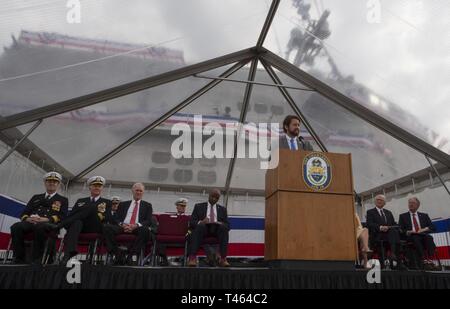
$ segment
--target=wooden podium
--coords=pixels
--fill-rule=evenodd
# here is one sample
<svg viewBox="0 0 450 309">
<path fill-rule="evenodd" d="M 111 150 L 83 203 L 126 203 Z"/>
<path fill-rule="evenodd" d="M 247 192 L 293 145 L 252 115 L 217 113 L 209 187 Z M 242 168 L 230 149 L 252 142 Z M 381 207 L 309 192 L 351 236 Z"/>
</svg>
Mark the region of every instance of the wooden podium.
<svg viewBox="0 0 450 309">
<path fill-rule="evenodd" d="M 316 266 L 321 269 L 352 269 L 357 256 L 357 247 L 355 219 L 354 194 L 350 154 L 323 153 L 306 151 L 293 151 L 286 149 L 280 149 L 278 168 L 267 170 L 265 196 L 266 200 L 265 219 L 265 259 L 280 267 L 309 268 Z M 315 156 L 324 157 L 330 168 L 328 177 L 331 177 L 326 187 L 316 188 L 304 176 L 312 174 L 304 167 L 306 160 L 320 165 L 319 159 L 314 161 Z"/>
</svg>

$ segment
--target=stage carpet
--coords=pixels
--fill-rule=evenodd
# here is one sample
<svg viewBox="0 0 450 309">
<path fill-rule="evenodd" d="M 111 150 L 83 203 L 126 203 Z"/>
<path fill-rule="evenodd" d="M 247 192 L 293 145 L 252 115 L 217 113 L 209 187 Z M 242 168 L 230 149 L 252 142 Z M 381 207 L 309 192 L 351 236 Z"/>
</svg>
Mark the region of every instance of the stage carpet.
<svg viewBox="0 0 450 309">
<path fill-rule="evenodd" d="M 388 271 L 381 271 L 381 284 L 369 284 L 366 279 L 366 271 L 314 271 L 284 270 L 265 268 L 188 268 L 178 267 L 174 268 L 138 267 L 116 267 L 81 265 L 81 283 L 69 284 L 66 279 L 68 268 L 57 266 L 25 266 L 5 265 L 0 267 L 0 289 L 52 289 L 67 288 L 106 289 L 343 289 L 354 288 L 413 289 L 417 288 L 436 289 L 450 289 L 450 272 Z"/>
</svg>

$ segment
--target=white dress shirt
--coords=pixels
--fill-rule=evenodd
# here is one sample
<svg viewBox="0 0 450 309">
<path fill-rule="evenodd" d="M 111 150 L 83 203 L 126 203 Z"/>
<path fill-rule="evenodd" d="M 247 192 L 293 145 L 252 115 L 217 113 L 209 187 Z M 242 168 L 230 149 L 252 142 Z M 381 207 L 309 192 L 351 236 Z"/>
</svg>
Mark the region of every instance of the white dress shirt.
<svg viewBox="0 0 450 309">
<path fill-rule="evenodd" d="M 128 209 L 127 214 L 125 218 L 123 223 L 128 224 L 130 224 L 131 219 L 133 211 L 136 206 L 136 201 L 134 200 L 132 200 Z M 140 205 L 141 200 L 138 200 L 137 203 L 138 211 L 137 209 L 136 223 L 139 227 L 140 226 L 142 225 L 137 221 L 139 221 Z"/>
<path fill-rule="evenodd" d="M 287 134 L 285 135 L 287 140 L 288 144 L 290 150 L 297 150 L 299 149 L 298 145 L 298 141 L 297 137 L 292 138 L 295 140 L 294 141 L 294 143 L 295 149 L 292 149 L 291 146 L 291 139 L 293 139 L 288 135 Z"/>
<path fill-rule="evenodd" d="M 384 217 L 386 220 L 385 224 L 387 225 L 387 218 L 385 213 L 383 209 L 381 208 L 375 207 L 377 210 L 381 218 L 383 218 L 383 213 L 384 215 Z M 380 225 L 380 229 L 381 231 L 381 227 Z"/>
<path fill-rule="evenodd" d="M 96 197 L 94 197 L 94 202 L 97 202 L 100 197 L 100 195 Z M 91 202 L 93 197 L 91 195 L 90 200 Z"/>
<path fill-rule="evenodd" d="M 384 215 L 384 219 L 385 217 L 387 222 L 387 218 L 385 213 L 383 209 L 381 208 L 376 207 L 377 210 L 380 216 L 383 218 L 383 213 Z"/>
<path fill-rule="evenodd" d="M 408 212 L 410 213 L 410 217 L 411 221 L 412 230 L 415 231 L 415 228 L 413 218 L 413 214 L 412 212 Z M 417 212 L 416 211 L 415 216 L 416 220 L 418 224 L 419 229 L 421 229 L 421 227 L 419 217 Z"/>
<path fill-rule="evenodd" d="M 53 198 L 56 193 L 57 192 L 55 192 L 51 194 L 48 194 L 46 191 L 45 196 L 46 200 L 48 198 L 49 199 Z"/>
</svg>

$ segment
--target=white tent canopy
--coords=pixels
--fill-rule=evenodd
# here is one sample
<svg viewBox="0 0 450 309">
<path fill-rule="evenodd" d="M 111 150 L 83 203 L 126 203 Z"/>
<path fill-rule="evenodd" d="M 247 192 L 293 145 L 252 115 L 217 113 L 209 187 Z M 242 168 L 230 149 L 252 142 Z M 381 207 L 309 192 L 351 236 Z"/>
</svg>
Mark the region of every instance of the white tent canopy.
<svg viewBox="0 0 450 309">
<path fill-rule="evenodd" d="M 9 0 L 1 3 L 0 42 L 5 46 L 0 58 L 0 136 L 3 152 L 1 192 L 25 200 L 27 195 L 14 191 L 14 184 L 32 186 L 26 181 L 43 171 L 56 170 L 64 175 L 67 190 L 82 190 L 84 181 L 90 176 L 99 174 L 106 177 L 111 188 L 123 188 L 138 180 L 159 191 L 202 192 L 214 187 L 222 189 L 227 195 L 262 197 L 264 188 L 264 171 L 259 169 L 259 159 L 221 158 L 174 159 L 169 154 L 174 137 L 170 135 L 171 124 L 182 122 L 192 125 L 194 115 L 202 115 L 208 122 L 281 123 L 286 114 L 297 114 L 303 121 L 302 135 L 312 143 L 316 151 L 352 153 L 355 189 L 365 203 L 376 193 L 386 193 L 392 198 L 401 198 L 412 192 L 434 192 L 436 215 L 450 215 L 449 197 L 443 183 L 449 180 L 450 150 L 449 106 L 448 75 L 441 72 L 448 57 L 448 47 L 438 38 L 431 35 L 450 12 L 443 0 L 422 8 L 423 15 L 416 26 L 397 12 L 404 12 L 405 1 L 381 2 L 382 24 L 368 20 L 369 8 L 359 1 L 345 0 L 338 5 L 332 1 L 213 1 L 209 0 L 177 1 L 80 1 L 80 23 L 70 23 L 69 18 L 76 8 L 67 8 L 58 1 L 33 0 L 21 5 Z M 12 170 L 27 160 L 20 177 Z M 423 58 L 424 45 L 430 53 Z"/>
</svg>

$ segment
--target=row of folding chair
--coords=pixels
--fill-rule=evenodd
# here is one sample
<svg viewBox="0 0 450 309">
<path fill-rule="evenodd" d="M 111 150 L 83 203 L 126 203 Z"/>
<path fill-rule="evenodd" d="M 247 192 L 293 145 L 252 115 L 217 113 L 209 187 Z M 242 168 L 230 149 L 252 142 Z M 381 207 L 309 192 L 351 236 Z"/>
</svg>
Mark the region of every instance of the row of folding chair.
<svg viewBox="0 0 450 309">
<path fill-rule="evenodd" d="M 148 264 L 155 266 L 156 264 L 157 245 L 163 245 L 169 247 L 180 247 L 184 248 L 183 259 L 185 265 L 187 257 L 189 238 L 190 234 L 189 227 L 190 215 L 185 215 L 179 216 L 175 214 L 155 214 L 154 217 L 157 223 L 157 231 L 152 231 L 149 243 L 145 249 L 138 255 L 138 265 L 142 266 Z M 86 261 L 91 264 L 97 263 L 107 254 L 106 249 L 103 245 L 103 235 L 98 233 L 81 233 L 77 244 L 81 247 L 87 247 L 86 254 Z M 61 260 L 64 244 L 64 238 L 55 234 L 47 240 L 45 252 L 42 260 L 42 264 L 46 265 L 52 253 L 52 248 L 56 246 L 57 241 L 59 238 L 59 245 L 56 254 L 55 263 Z M 116 236 L 116 240 L 119 245 L 131 245 L 135 240 L 137 236 L 129 234 L 121 234 Z M 213 237 L 207 237 L 202 243 L 211 245 L 218 244 L 217 238 Z M 11 251 L 11 242 L 10 240 L 4 260 L 5 264 Z M 28 233 L 25 238 L 27 243 L 33 242 L 33 233 Z"/>
</svg>

